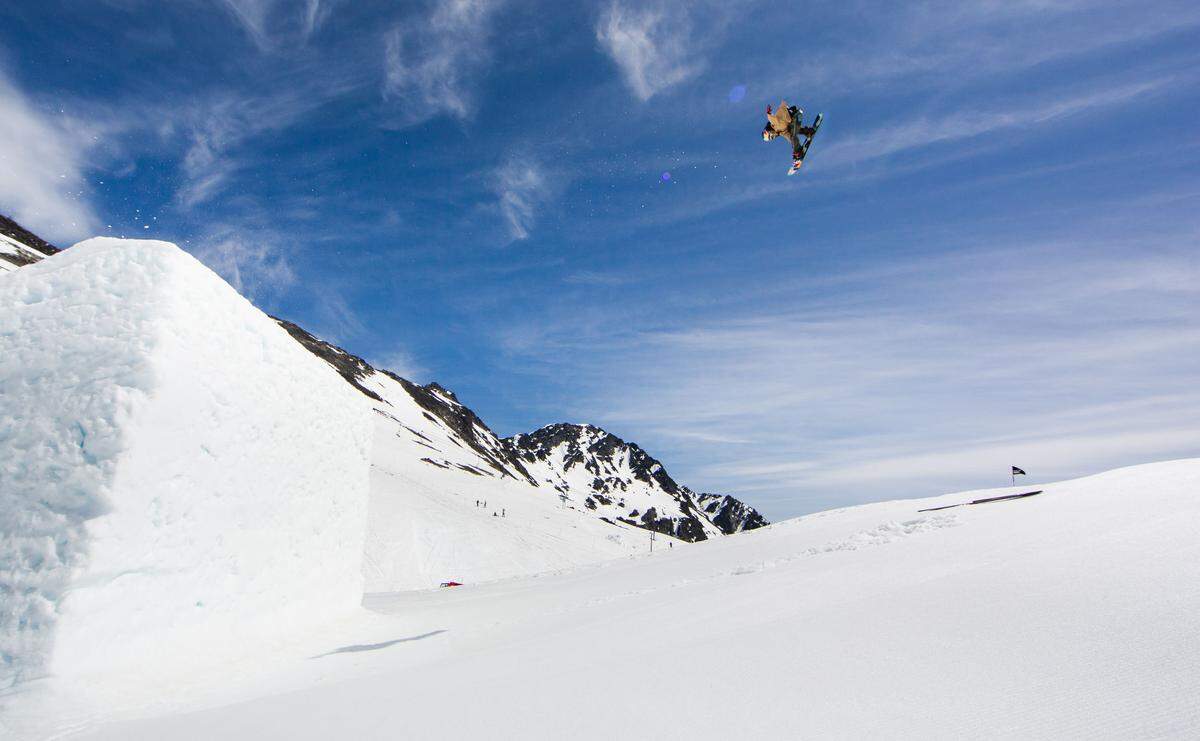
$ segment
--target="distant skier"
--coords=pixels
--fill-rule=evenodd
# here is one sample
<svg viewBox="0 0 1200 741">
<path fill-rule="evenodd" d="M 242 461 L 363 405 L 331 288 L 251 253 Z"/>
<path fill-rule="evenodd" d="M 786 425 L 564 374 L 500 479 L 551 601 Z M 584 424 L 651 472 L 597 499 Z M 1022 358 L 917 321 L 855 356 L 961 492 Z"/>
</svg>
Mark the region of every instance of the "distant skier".
<svg viewBox="0 0 1200 741">
<path fill-rule="evenodd" d="M 822 121 L 822 115 L 818 114 L 811 128 L 803 125 L 803 111 L 795 106 L 790 106 L 782 99 L 777 109 L 773 113 L 771 106 L 767 106 L 766 112 L 767 122 L 762 133 L 764 141 L 769 141 L 783 136 L 791 143 L 793 151 L 793 164 L 788 174 L 792 175 L 800 169 L 809 146 Z"/>
</svg>

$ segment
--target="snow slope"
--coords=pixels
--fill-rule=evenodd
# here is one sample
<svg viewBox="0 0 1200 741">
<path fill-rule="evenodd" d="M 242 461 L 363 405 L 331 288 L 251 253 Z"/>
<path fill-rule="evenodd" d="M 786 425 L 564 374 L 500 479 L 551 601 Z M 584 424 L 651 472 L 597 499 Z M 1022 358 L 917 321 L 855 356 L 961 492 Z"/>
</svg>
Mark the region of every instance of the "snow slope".
<svg viewBox="0 0 1200 741">
<path fill-rule="evenodd" d="M 50 673 L 59 685 L 116 684 L 176 677 L 187 668 L 219 661 L 258 643 L 309 630 L 356 609 L 362 594 L 361 564 L 366 515 L 370 421 L 351 388 L 192 256 L 167 243 L 97 238 L 0 278 L 0 619 L 0 687 Z"/>
<path fill-rule="evenodd" d="M 565 508 L 551 492 L 536 487 L 518 470 L 501 461 L 499 440 L 485 427 L 472 427 L 482 453 L 463 443 L 465 436 L 418 404 L 397 379 L 380 374 L 369 381 L 382 400 L 374 404 L 376 431 L 372 460 L 369 523 L 364 568 L 368 592 L 431 588 L 445 581 L 476 583 L 517 575 L 532 574 L 627 555 L 648 546 L 648 535 L 636 529 L 605 523 L 578 510 Z M 435 392 L 446 405 L 458 403 L 443 390 Z"/>
<path fill-rule="evenodd" d="M 527 436 L 502 440 L 450 391 L 435 383 L 422 386 L 382 370 L 284 320 L 276 320 L 301 344 L 336 369 L 372 411 L 375 420 L 369 521 L 364 567 L 368 592 L 435 587 L 446 580 L 473 583 L 564 568 L 640 552 L 650 547 L 650 530 L 691 541 L 738 531 L 765 523 L 755 510 L 730 497 L 712 497 L 703 511 L 691 491 L 677 485 L 658 462 L 635 446 L 589 425 L 554 425 Z M 684 543 L 664 538 L 658 546 L 670 548 Z M 533 440 L 545 445 L 546 451 L 533 449 Z M 620 490 L 620 501 L 604 496 Z M 713 522 L 728 523 L 726 531 Z"/>
<path fill-rule="evenodd" d="M 220 683 L 184 696 L 171 687 L 151 688 L 79 726 L 63 704 L 52 715 L 26 703 L 14 714 L 34 738 L 71 726 L 85 739 L 399 738 L 1034 738 L 1196 738 L 1200 728 L 1200 459 L 1145 465 L 1040 487 L 1045 493 L 1023 499 L 920 513 L 920 509 L 1020 491 L 970 492 L 917 501 L 896 501 L 819 513 L 741 535 L 553 574 L 450 589 L 372 596 L 367 604 L 375 613 L 348 621 L 314 641 L 231 665 Z"/>
</svg>

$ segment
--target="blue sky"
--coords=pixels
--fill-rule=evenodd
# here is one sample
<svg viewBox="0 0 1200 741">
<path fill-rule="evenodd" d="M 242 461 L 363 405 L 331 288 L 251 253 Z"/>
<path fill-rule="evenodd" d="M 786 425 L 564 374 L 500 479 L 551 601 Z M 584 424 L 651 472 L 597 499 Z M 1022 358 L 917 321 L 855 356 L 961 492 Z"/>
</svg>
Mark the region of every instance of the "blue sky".
<svg viewBox="0 0 1200 741">
<path fill-rule="evenodd" d="M 61 245 L 97 233 L 175 240 L 261 305 L 401 374 L 451 387 L 503 435 L 558 421 L 592 421 L 647 448 L 693 488 L 739 494 L 775 519 L 842 504 L 1005 484 L 1010 463 L 1043 480 L 1200 452 L 1200 168 L 1200 7 L 1193 2 L 597 2 L 380 3 L 321 0 L 218 0 L 67 2 L 17 0 L 0 8 L 0 209 Z M 787 178 L 787 145 L 760 141 L 763 108 L 783 97 L 827 118 L 801 176 Z"/>
</svg>

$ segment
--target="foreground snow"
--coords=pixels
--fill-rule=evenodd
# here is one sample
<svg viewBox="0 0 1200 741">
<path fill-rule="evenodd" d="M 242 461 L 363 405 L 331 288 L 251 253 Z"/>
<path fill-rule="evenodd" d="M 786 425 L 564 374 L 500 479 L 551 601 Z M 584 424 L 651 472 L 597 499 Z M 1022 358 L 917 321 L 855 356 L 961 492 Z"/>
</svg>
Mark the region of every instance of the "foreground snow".
<svg viewBox="0 0 1200 741">
<path fill-rule="evenodd" d="M 924 513 L 917 510 L 1006 492 L 969 492 L 926 500 L 889 502 L 817 514 L 726 539 L 559 573 L 451 589 L 369 596 L 367 613 L 278 651 L 263 652 L 171 686 L 123 686 L 103 712 L 81 712 L 78 699 L 37 686 L 10 700 L 7 716 L 23 734 L 38 737 L 73 728 L 82 738 L 665 738 L 742 736 L 780 738 L 939 737 L 1067 738 L 1196 737 L 1200 729 L 1200 459 L 1139 466 L 1048 486 L 1035 497 Z"/>
<path fill-rule="evenodd" d="M 4 276 L 0 283 L 0 689 L 50 673 L 59 682 L 89 687 L 129 676 L 175 678 L 185 667 L 210 663 L 358 610 L 368 491 L 369 414 L 337 375 L 198 261 L 168 243 L 98 238 Z"/>
<path fill-rule="evenodd" d="M 566 508 L 548 487 L 539 489 L 517 476 L 499 477 L 473 450 L 456 442 L 458 438 L 434 419 L 425 419 L 412 399 L 391 378 L 379 377 L 374 386 L 388 405 L 376 404 L 368 525 L 363 567 L 368 592 L 431 588 L 447 580 L 475 583 L 626 556 L 649 543 L 649 532 L 607 524 L 574 508 Z M 436 454 L 441 465 L 430 465 L 423 461 Z"/>
</svg>

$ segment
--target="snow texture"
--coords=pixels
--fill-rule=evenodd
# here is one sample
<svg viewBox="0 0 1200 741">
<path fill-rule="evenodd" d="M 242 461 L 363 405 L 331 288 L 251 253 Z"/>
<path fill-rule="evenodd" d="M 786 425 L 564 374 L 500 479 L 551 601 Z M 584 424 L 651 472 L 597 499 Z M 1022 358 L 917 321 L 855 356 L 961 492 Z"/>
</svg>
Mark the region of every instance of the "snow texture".
<svg viewBox="0 0 1200 741">
<path fill-rule="evenodd" d="M 362 596 L 361 566 L 367 497 L 370 420 L 342 380 L 198 261 L 169 243 L 97 238 L 0 278 L 0 687 L 52 673 L 58 682 L 85 685 L 102 677 L 174 677 L 190 666 L 216 662 L 269 638 L 278 641 L 355 610 Z"/>
<path fill-rule="evenodd" d="M 358 397 L 371 408 L 375 422 L 367 538 L 363 569 L 369 592 L 430 588 L 446 581 L 474 583 L 551 571 L 628 555 L 648 548 L 648 534 L 623 525 L 605 523 L 583 509 L 564 506 L 549 487 L 537 487 L 507 453 L 498 438 L 443 389 L 426 398 L 420 388 L 384 373 L 369 373 L 360 382 L 379 398 Z"/>
<path fill-rule="evenodd" d="M 917 510 L 1021 491 L 969 492 L 916 501 L 893 501 L 819 513 L 742 534 L 553 574 L 444 589 L 368 596 L 368 612 L 296 645 L 246 656 L 206 686 L 150 685 L 130 689 L 101 713 L 83 716 L 68 704 L 21 704 L 10 714 L 25 737 L 44 738 L 71 728 L 83 739 L 307 739 L 474 738 L 816 738 L 1193 739 L 1200 731 L 1200 459 L 1144 465 L 1057 484 L 1038 484 L 1039 496 L 930 513 Z"/>
<path fill-rule="evenodd" d="M 761 515 L 734 498 L 706 495 L 706 511 L 698 508 L 699 497 L 673 481 L 660 464 L 636 446 L 589 425 L 553 425 L 531 434 L 502 440 L 450 391 L 435 383 L 422 386 L 372 366 L 362 359 L 319 339 L 289 321 L 277 320 L 302 346 L 337 370 L 375 417 L 369 523 L 364 569 L 369 592 L 430 588 L 447 581 L 473 583 L 552 571 L 649 550 L 652 530 L 658 531 L 660 549 L 685 544 L 667 535 L 693 541 L 764 525 Z"/>
</svg>

